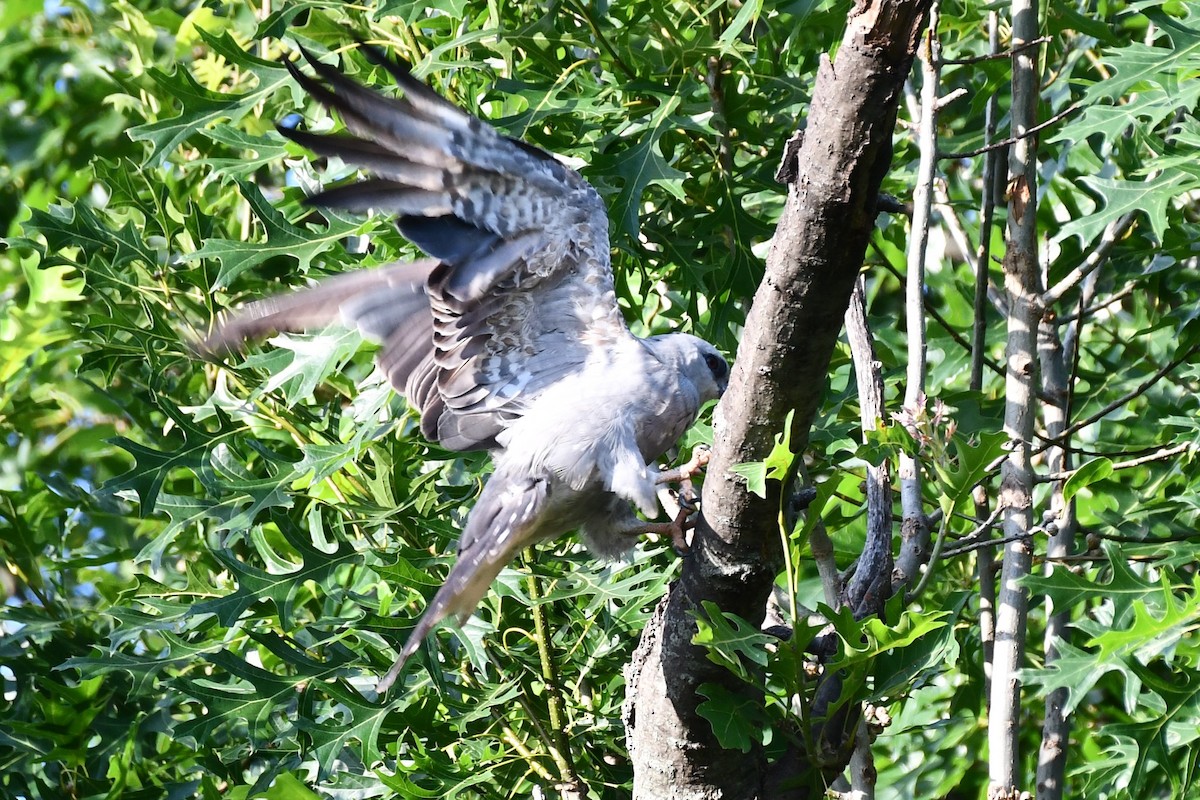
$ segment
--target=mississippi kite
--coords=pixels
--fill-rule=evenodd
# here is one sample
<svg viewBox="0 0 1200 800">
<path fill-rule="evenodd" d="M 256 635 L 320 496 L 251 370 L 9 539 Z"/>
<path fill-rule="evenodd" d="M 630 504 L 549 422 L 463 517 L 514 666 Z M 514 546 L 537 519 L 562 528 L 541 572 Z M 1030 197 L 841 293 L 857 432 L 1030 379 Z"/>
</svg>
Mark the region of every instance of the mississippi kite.
<svg viewBox="0 0 1200 800">
<path fill-rule="evenodd" d="M 213 353 L 253 336 L 343 322 L 383 345 L 377 361 L 393 385 L 419 413 L 423 435 L 450 450 L 489 450 L 495 467 L 465 524 L 457 561 L 377 690 L 384 693 L 433 626 L 453 614 L 465 622 L 502 568 L 525 546 L 578 529 L 591 551 L 609 557 L 628 551 L 634 532 L 662 529 L 637 518 L 631 504 L 651 520 L 658 515 L 657 487 L 662 478 L 654 464 L 694 422 L 702 405 L 723 393 L 730 372 L 726 361 L 711 344 L 683 332 L 638 339 L 627 328 L 616 302 L 609 251 L 607 214 L 598 193 L 579 175 L 539 148 L 509 137 L 451 104 L 376 49 L 363 45 L 366 56 L 389 71 L 404 92 L 402 99 L 378 95 L 304 52 L 316 79 L 287 63 L 293 78 L 317 100 L 338 112 L 350 134 L 324 136 L 281 127 L 282 134 L 319 154 L 362 166 L 371 178 L 310 197 L 313 205 L 395 213 L 400 231 L 431 258 L 340 275 L 309 289 L 253 302 L 219 325 L 202 346 Z"/>
</svg>

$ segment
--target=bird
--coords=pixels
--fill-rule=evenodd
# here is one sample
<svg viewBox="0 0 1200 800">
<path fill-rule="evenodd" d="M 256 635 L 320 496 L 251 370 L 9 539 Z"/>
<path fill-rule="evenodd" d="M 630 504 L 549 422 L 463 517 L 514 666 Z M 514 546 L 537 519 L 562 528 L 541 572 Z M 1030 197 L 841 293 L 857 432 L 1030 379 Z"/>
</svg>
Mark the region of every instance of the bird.
<svg viewBox="0 0 1200 800">
<path fill-rule="evenodd" d="M 659 516 L 658 489 L 664 481 L 685 479 L 704 465 L 700 456 L 676 471 L 659 472 L 657 462 L 695 421 L 704 404 L 719 398 L 729 382 L 730 365 L 713 344 L 683 331 L 638 338 L 630 331 L 617 304 L 608 235 L 608 215 L 600 195 L 580 174 L 544 150 L 499 131 L 444 98 L 376 46 L 358 42 L 366 58 L 389 73 L 402 93 L 395 97 L 367 87 L 300 47 L 311 76 L 289 57 L 283 63 L 307 94 L 340 116 L 346 132 L 326 135 L 278 125 L 279 133 L 320 156 L 338 158 L 365 171 L 367 178 L 310 196 L 311 206 L 393 214 L 400 232 L 429 257 L 344 273 L 311 286 L 252 302 L 220 320 L 198 348 L 209 355 L 224 353 L 248 339 L 340 323 L 381 344 L 377 365 L 420 418 L 421 435 L 451 451 L 488 450 L 494 468 L 465 520 L 456 562 L 375 690 L 382 697 L 425 638 L 447 617 L 463 624 L 518 550 L 577 530 L 592 553 L 610 559 L 627 553 L 638 533 L 670 533 L 679 543 L 683 514 L 670 523 L 647 522 Z"/>
</svg>

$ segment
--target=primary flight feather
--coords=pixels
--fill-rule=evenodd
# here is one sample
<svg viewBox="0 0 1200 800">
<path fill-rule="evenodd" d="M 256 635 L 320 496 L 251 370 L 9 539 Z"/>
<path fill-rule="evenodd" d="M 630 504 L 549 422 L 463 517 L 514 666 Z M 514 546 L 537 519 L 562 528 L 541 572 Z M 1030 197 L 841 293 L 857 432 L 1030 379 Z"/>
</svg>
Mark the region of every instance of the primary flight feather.
<svg viewBox="0 0 1200 800">
<path fill-rule="evenodd" d="M 321 327 L 340 320 L 382 344 L 377 360 L 391 383 L 420 414 L 422 435 L 450 450 L 490 450 L 495 468 L 467 519 L 455 564 L 377 690 L 384 693 L 434 625 L 453 614 L 465 622 L 502 568 L 520 550 L 538 541 L 578 529 L 590 550 L 607 557 L 627 551 L 633 533 L 649 527 L 634 514 L 633 505 L 651 519 L 658 514 L 656 462 L 695 420 L 702 405 L 723 393 L 729 366 L 714 346 L 687 333 L 635 338 L 617 307 L 609 254 L 607 213 L 598 194 L 580 175 L 538 148 L 509 137 L 451 104 L 375 48 L 362 45 L 367 56 L 390 72 L 405 94 L 397 99 L 368 90 L 302 49 L 315 78 L 286 63 L 293 77 L 309 94 L 340 115 L 349 134 L 319 135 L 281 127 L 282 134 L 315 152 L 361 166 L 371 178 L 310 197 L 313 205 L 395 213 L 400 231 L 431 258 L 340 275 L 311 288 L 249 304 L 218 325 L 202 346 L 212 353 L 267 332 Z"/>
</svg>

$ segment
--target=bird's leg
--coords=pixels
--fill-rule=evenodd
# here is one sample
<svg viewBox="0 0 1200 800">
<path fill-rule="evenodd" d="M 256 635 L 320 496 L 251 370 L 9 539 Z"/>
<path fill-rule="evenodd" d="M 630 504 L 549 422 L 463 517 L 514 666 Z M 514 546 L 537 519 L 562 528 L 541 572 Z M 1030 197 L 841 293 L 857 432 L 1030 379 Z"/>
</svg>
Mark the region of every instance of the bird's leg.
<svg viewBox="0 0 1200 800">
<path fill-rule="evenodd" d="M 674 519 L 666 523 L 644 522 L 622 532 L 627 535 L 655 534 L 669 537 L 676 553 L 682 556 L 689 551 L 686 534 L 695 527 L 696 521 L 694 514 L 698 508 L 698 496 L 690 478 L 703 471 L 709 462 L 710 452 L 707 447 L 697 446 L 688 462 L 675 468 L 660 471 L 654 482 L 660 486 L 671 483 L 679 484 L 678 493 L 659 492 L 660 498 L 670 514 L 671 505 L 676 507 Z"/>
<path fill-rule="evenodd" d="M 648 534 L 667 536 L 671 539 L 673 549 L 680 556 L 686 555 L 690 549 L 686 535 L 687 531 L 695 527 L 696 520 L 691 511 L 682 507 L 672 522 L 643 522 L 620 533 L 624 535 L 637 536 Z"/>
<path fill-rule="evenodd" d="M 686 463 L 673 469 L 663 469 L 656 478 L 656 483 L 660 486 L 671 483 L 678 483 L 678 491 L 670 492 L 659 491 L 660 499 L 670 514 L 674 505 L 693 513 L 697 510 L 698 497 L 691 478 L 704 470 L 710 459 L 710 451 L 707 446 L 701 445 L 696 447 L 690 460 Z"/>
<path fill-rule="evenodd" d="M 673 469 L 661 470 L 656 479 L 657 484 L 690 482 L 691 478 L 703 471 L 709 462 L 711 453 L 710 449 L 706 446 L 700 445 L 695 448 L 691 458 L 688 462 Z"/>
</svg>

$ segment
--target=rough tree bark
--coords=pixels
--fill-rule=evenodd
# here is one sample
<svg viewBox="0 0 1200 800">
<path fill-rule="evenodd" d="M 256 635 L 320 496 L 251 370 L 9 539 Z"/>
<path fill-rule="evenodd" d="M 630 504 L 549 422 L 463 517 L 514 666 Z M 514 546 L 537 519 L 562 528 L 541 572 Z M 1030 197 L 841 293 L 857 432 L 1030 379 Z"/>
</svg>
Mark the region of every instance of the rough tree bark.
<svg viewBox="0 0 1200 800">
<path fill-rule="evenodd" d="M 721 750 L 707 721 L 697 714 L 699 684 L 714 683 L 743 696 L 750 690 L 691 643 L 696 628 L 691 614 L 705 599 L 752 622 L 760 622 L 782 558 L 777 527 L 782 487 L 773 483 L 765 500 L 751 494 L 729 468 L 738 463 L 762 460 L 769 452 L 788 412 L 794 409 L 792 444 L 802 449 L 826 381 L 826 371 L 875 220 L 879 188 L 891 160 L 897 104 L 924 26 L 929 0 L 863 0 L 851 10 L 836 64 L 824 57 L 816 76 L 808 124 L 794 154 L 789 152 L 782 170 L 789 196 L 739 348 L 730 386 L 716 413 L 716 438 L 703 493 L 704 516 L 679 579 L 671 586 L 646 629 L 627 673 L 626 728 L 635 771 L 635 798 L 760 798 L 769 769 L 761 749 L 747 754 Z"/>
</svg>

